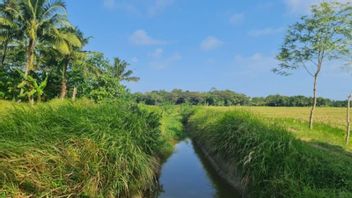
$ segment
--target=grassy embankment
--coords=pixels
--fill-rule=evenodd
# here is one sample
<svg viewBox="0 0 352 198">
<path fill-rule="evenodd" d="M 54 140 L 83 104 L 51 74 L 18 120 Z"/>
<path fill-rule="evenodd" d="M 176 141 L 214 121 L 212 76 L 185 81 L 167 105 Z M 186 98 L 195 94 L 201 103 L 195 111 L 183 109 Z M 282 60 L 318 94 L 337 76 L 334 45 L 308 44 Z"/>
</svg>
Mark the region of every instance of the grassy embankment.
<svg viewBox="0 0 352 198">
<path fill-rule="evenodd" d="M 190 130 L 193 139 L 203 145 L 210 155 L 217 156 L 237 169 L 237 173 L 246 187 L 246 193 L 252 197 L 352 197 L 352 161 L 351 154 L 338 146 L 343 144 L 337 138 L 341 138 L 343 143 L 343 134 L 341 129 L 325 124 L 317 124 L 314 131 L 307 130 L 307 123 L 299 119 L 287 118 L 291 112 L 286 109 L 285 113 L 274 118 L 268 112 L 266 108 L 221 108 L 207 107 L 198 109 L 189 119 Z M 263 116 L 253 116 L 254 112 L 261 114 Z M 284 119 L 282 115 L 288 115 Z M 330 136 L 336 138 L 331 140 Z"/>
<path fill-rule="evenodd" d="M 74 103 L 54 101 L 48 104 L 41 104 L 34 107 L 14 105 L 7 102 L 0 102 L 0 197 L 126 197 L 139 196 L 143 193 L 153 188 L 156 173 L 163 157 L 171 150 L 174 133 L 167 130 L 171 127 L 180 127 L 173 124 L 175 118 L 165 116 L 161 119 L 159 113 L 141 108 L 136 105 L 123 102 L 118 102 L 107 104 L 96 104 L 86 101 L 82 101 Z"/>
<path fill-rule="evenodd" d="M 215 109 L 222 112 L 237 110 L 243 110 L 251 112 L 267 122 L 271 122 L 280 123 L 281 126 L 286 129 L 299 139 L 312 143 L 314 142 L 316 146 L 326 147 L 326 149 L 334 150 L 335 149 L 344 149 L 352 152 L 352 143 L 346 146 L 344 142 L 346 125 L 346 108 L 331 108 L 329 107 L 317 108 L 315 119 L 316 123 L 314 129 L 310 130 L 308 126 L 308 120 L 310 108 L 300 107 L 227 107 L 207 107 L 210 109 Z"/>
</svg>

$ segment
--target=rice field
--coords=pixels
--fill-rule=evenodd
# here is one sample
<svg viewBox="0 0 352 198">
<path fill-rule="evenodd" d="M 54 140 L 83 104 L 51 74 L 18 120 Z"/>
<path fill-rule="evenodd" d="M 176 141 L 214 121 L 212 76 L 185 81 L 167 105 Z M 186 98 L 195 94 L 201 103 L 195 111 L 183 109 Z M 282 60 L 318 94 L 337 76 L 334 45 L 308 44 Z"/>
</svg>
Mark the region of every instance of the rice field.
<svg viewBox="0 0 352 198">
<path fill-rule="evenodd" d="M 321 107 L 316 109 L 314 130 L 310 130 L 308 126 L 308 122 L 310 107 L 205 107 L 203 108 L 219 111 L 226 112 L 238 110 L 248 111 L 266 121 L 282 127 L 286 129 L 298 138 L 307 142 L 313 142 L 320 145 L 323 144 L 328 144 L 340 147 L 347 150 L 352 151 L 352 143 L 346 146 L 344 140 L 345 136 L 346 120 L 346 109 L 342 108 Z"/>
<path fill-rule="evenodd" d="M 223 110 L 228 111 L 235 109 L 242 109 L 247 110 L 255 114 L 269 118 L 280 118 L 280 119 L 284 118 L 295 119 L 303 121 L 307 121 L 309 117 L 310 107 L 207 107 L 207 108 Z M 346 108 L 324 107 L 317 107 L 315 117 L 315 122 L 320 123 L 327 124 L 333 127 L 342 128 L 340 129 L 345 129 L 346 121 Z"/>
</svg>

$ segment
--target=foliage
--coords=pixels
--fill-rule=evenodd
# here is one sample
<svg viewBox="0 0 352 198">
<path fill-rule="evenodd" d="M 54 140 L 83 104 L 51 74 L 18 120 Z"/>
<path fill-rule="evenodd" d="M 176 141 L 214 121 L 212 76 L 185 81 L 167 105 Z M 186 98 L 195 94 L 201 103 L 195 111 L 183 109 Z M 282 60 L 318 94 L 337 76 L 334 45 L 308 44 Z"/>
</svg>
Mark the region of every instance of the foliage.
<svg viewBox="0 0 352 198">
<path fill-rule="evenodd" d="M 160 131 L 160 114 L 140 108 L 134 104 L 118 101 L 98 105 L 88 101 L 80 101 L 73 103 L 66 101 L 52 101 L 52 102 L 31 107 L 27 106 L 16 106 L 2 116 L 0 120 L 0 168 L 0 194 L 4 194 L 8 197 L 25 197 L 30 196 L 43 197 L 132 197 L 152 188 L 155 181 L 155 174 L 160 161 L 160 156 L 165 156 L 165 148 L 169 148 L 168 135 L 166 131 Z"/>
<path fill-rule="evenodd" d="M 254 106 L 271 106 L 278 107 L 282 106 L 291 107 L 305 107 L 312 106 L 312 101 L 313 101 L 311 97 L 301 96 L 288 96 L 274 95 L 270 95 L 266 97 L 257 97 L 251 98 L 251 100 L 250 104 Z M 341 101 L 328 99 L 326 98 L 318 97 L 317 100 L 317 106 L 324 107 L 324 106 L 329 107 L 327 106 L 334 107 L 345 107 L 347 102 L 348 101 Z"/>
<path fill-rule="evenodd" d="M 154 91 L 143 93 L 135 93 L 134 97 L 137 102 L 149 105 L 158 105 L 169 104 L 178 105 L 182 104 L 195 105 L 222 106 L 248 106 L 246 105 L 255 106 L 280 106 L 301 107 L 312 106 L 312 98 L 303 96 L 292 96 L 270 95 L 266 97 L 251 97 L 228 90 L 218 90 L 214 89 L 208 92 L 197 92 L 185 91 L 177 89 L 170 92 L 164 91 Z M 317 106 L 327 106 L 342 107 L 346 106 L 347 101 L 337 101 L 319 97 L 317 100 Z"/>
<path fill-rule="evenodd" d="M 146 94 L 138 93 L 134 94 L 137 102 L 146 104 L 151 105 L 170 104 L 174 104 L 178 105 L 182 104 L 199 105 L 210 105 L 219 106 L 223 105 L 225 106 L 240 105 L 244 105 L 249 104 L 249 98 L 243 94 L 239 94 L 232 91 L 228 90 L 223 91 L 214 89 L 208 92 L 197 92 L 185 91 L 178 89 L 176 89 L 170 92 L 164 91 L 155 91 L 144 93 Z"/>
<path fill-rule="evenodd" d="M 344 4 L 336 2 L 330 3 L 324 2 L 319 5 L 312 6 L 311 15 L 302 17 L 300 22 L 297 23 L 290 27 L 287 34 L 283 45 L 277 58 L 280 62 L 280 66 L 272 71 L 282 75 L 288 75 L 293 70 L 300 68 L 304 68 L 307 73 L 313 78 L 313 93 L 312 106 L 309 121 L 310 128 L 313 129 L 314 115 L 315 109 L 317 105 L 318 85 L 318 78 L 327 61 L 337 60 L 342 57 L 347 57 L 351 55 L 352 31 L 350 20 L 352 16 L 352 4 L 348 2 Z"/>
<path fill-rule="evenodd" d="M 330 3 L 324 2 L 319 5 L 312 6 L 311 15 L 302 17 L 300 22 L 298 22 L 290 27 L 287 34 L 280 53 L 277 58 L 281 63 L 279 67 L 274 69 L 274 72 L 286 75 L 291 71 L 302 67 L 313 77 L 318 75 L 322 67 L 326 60 L 335 60 L 335 59 L 350 55 L 350 47 L 352 35 L 352 30 L 350 22 L 348 21 L 352 16 L 352 11 L 350 3 L 343 4 L 335 2 L 336 3 Z"/>
<path fill-rule="evenodd" d="M 89 40 L 80 30 L 72 25 L 67 17 L 67 13 L 65 2 L 61 0 L 56 0 L 52 1 L 48 0 L 4 0 L 0 4 L 0 99 L 20 100 L 25 95 L 33 95 L 33 89 L 25 90 L 25 85 L 36 84 L 32 83 L 28 84 L 30 77 L 32 82 L 37 82 L 44 81 L 44 74 L 48 74 L 45 89 L 35 91 L 43 96 L 43 100 L 49 100 L 58 97 L 62 99 L 73 93 L 74 89 L 78 90 L 77 97 L 85 97 L 100 101 L 104 98 L 114 98 L 119 97 L 128 91 L 121 83 L 123 81 L 138 81 L 140 78 L 132 76 L 132 71 L 127 69 L 128 63 L 118 58 L 114 59 L 113 65 L 100 52 L 89 52 L 82 50 Z M 21 71 L 24 75 L 20 75 L 17 71 Z M 32 101 L 32 96 L 27 98 Z"/>
<path fill-rule="evenodd" d="M 42 100 L 40 99 L 44 92 L 44 90 L 47 84 L 48 76 L 46 75 L 45 79 L 40 83 L 38 84 L 37 80 L 31 76 L 29 75 L 26 76 L 23 72 L 19 71 L 18 71 L 22 77 L 23 79 L 23 81 L 17 87 L 25 91 L 19 96 L 22 97 L 26 97 L 30 99 L 28 100 L 32 100 L 36 95 L 38 97 L 38 101 Z"/>
<path fill-rule="evenodd" d="M 225 111 L 221 111 L 214 109 L 199 109 L 189 118 L 189 123 L 191 135 L 197 142 L 205 147 L 210 155 L 219 157 L 229 164 L 237 169 L 237 173 L 241 176 L 243 185 L 246 186 L 248 196 L 255 197 L 351 197 L 351 189 L 352 177 L 350 164 L 351 160 L 350 154 L 342 150 L 334 149 L 330 149 L 323 144 L 319 144 L 303 142 L 297 139 L 277 122 L 269 122 L 244 111 L 239 110 Z"/>
</svg>

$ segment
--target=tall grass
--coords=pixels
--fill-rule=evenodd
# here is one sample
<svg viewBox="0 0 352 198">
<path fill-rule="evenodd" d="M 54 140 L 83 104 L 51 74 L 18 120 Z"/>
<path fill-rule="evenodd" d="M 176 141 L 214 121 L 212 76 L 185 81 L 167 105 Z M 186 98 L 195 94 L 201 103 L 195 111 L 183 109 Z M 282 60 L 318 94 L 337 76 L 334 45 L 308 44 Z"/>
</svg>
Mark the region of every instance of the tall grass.
<svg viewBox="0 0 352 198">
<path fill-rule="evenodd" d="M 160 157 L 164 154 L 167 142 L 162 134 L 160 126 L 160 114 L 142 109 L 135 105 L 124 102 L 116 102 L 100 105 L 85 101 L 73 104 L 69 102 L 54 102 L 33 107 L 15 107 L 0 118 L 0 196 L 11 197 L 130 197 L 140 195 L 145 191 L 152 189 L 155 181 L 155 174 L 159 167 Z"/>
<path fill-rule="evenodd" d="M 251 197 L 352 197 L 352 168 L 350 165 L 352 161 L 351 155 L 343 150 L 334 152 L 315 145 L 300 141 L 278 123 L 266 121 L 242 110 L 237 110 L 225 111 L 213 109 L 199 109 L 189 118 L 189 124 L 192 137 L 208 151 L 210 155 L 217 156 L 237 169 L 237 173 L 242 179 L 242 183 L 246 188 L 246 194 Z"/>
</svg>

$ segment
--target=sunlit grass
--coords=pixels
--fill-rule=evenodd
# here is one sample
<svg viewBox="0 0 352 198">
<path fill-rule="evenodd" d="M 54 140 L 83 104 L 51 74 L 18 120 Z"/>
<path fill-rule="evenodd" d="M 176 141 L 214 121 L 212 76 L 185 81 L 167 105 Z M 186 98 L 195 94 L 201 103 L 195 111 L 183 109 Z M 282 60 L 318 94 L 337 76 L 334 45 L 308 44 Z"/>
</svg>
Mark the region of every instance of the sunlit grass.
<svg viewBox="0 0 352 198">
<path fill-rule="evenodd" d="M 310 108 L 302 107 L 203 107 L 209 109 L 225 112 L 237 110 L 242 110 L 250 112 L 260 117 L 268 122 L 275 123 L 280 125 L 286 129 L 298 138 L 305 141 L 312 142 L 317 142 L 326 143 L 339 146 L 352 152 L 352 144 L 346 145 L 344 139 L 345 135 L 346 121 L 346 109 L 342 108 L 322 107 L 317 108 L 315 119 L 315 126 L 313 130 L 309 130 L 308 124 L 309 112 Z"/>
<path fill-rule="evenodd" d="M 53 101 L 48 103 L 37 105 L 33 107 L 25 105 L 1 104 L 11 109 L 1 116 L 0 123 L 0 196 L 11 197 L 129 197 L 140 196 L 143 192 L 153 188 L 161 159 L 168 150 L 172 134 L 167 136 L 160 125 L 160 114 L 142 109 L 133 104 L 122 102 L 116 102 L 99 105 L 89 101 L 81 101 L 74 103 L 67 101 Z"/>
<path fill-rule="evenodd" d="M 246 107 L 208 107 L 206 108 L 217 109 L 227 111 L 235 109 L 241 109 L 248 110 L 254 113 L 265 117 L 274 118 L 290 118 L 297 119 L 303 121 L 308 121 L 310 111 L 310 107 L 250 107 L 244 106 Z M 345 128 L 346 122 L 346 108 L 324 107 L 317 107 L 315 115 L 315 123 L 322 123 L 327 124 L 333 127 L 337 127 L 343 129 Z"/>
<path fill-rule="evenodd" d="M 243 185 L 247 187 L 247 193 L 254 197 L 352 197 L 352 172 L 350 165 L 352 161 L 351 153 L 347 152 L 339 146 L 335 146 L 329 143 L 341 144 L 339 129 L 319 123 L 314 131 L 308 131 L 307 123 L 299 119 L 285 118 L 256 116 L 245 108 L 207 108 L 198 109 L 189 119 L 189 123 L 193 139 L 207 149 L 210 155 L 219 157 L 229 165 L 237 168 L 237 173 L 242 179 Z M 305 137 L 303 133 L 310 134 Z"/>
</svg>

